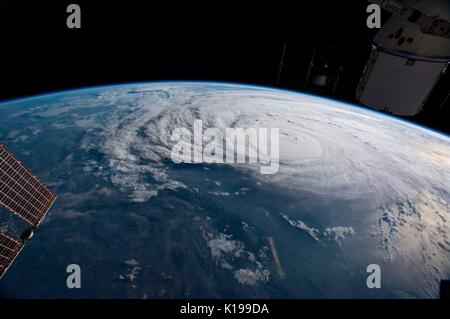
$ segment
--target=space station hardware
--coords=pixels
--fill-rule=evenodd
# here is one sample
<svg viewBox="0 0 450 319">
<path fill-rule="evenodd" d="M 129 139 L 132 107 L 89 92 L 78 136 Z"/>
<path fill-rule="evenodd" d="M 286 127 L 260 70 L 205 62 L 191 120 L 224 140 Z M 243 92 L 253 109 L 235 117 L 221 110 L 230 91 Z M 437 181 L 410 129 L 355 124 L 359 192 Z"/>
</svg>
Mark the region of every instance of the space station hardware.
<svg viewBox="0 0 450 319">
<path fill-rule="evenodd" d="M 373 40 L 373 49 L 357 89 L 356 98 L 364 105 L 398 115 L 411 116 L 420 112 L 433 88 L 447 69 L 450 59 L 450 2 L 446 0 L 369 0 L 392 14 Z"/>
<path fill-rule="evenodd" d="M 31 228 L 22 232 L 19 239 L 15 239 L 0 231 L 0 278 L 3 276 L 21 250 L 28 239 L 32 237 L 34 229 L 39 225 L 54 202 L 56 198 L 56 194 L 52 192 L 18 160 L 15 157 L 3 144 L 0 144 L 0 204 L 32 226 Z"/>
<path fill-rule="evenodd" d="M 13 262 L 16 257 L 20 252 L 23 247 L 23 243 L 12 238 L 0 232 L 0 279 L 8 269 Z"/>
<path fill-rule="evenodd" d="M 336 94 L 338 90 L 338 87 L 346 71 L 347 58 L 349 55 L 349 50 L 343 47 L 314 44 L 312 54 L 304 84 L 304 88 Z"/>
<path fill-rule="evenodd" d="M 440 287 L 440 299 L 449 300 L 450 300 L 450 280 L 441 280 Z"/>
</svg>

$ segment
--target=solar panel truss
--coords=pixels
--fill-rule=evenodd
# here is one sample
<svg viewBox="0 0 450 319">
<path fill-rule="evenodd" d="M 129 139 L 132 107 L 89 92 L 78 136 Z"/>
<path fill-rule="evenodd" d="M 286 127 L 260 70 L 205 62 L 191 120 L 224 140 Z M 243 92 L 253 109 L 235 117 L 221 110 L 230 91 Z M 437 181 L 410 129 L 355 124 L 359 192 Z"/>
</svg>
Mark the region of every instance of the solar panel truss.
<svg viewBox="0 0 450 319">
<path fill-rule="evenodd" d="M 0 144 L 0 203 L 11 211 L 16 214 L 34 227 L 37 227 L 56 199 L 56 194 L 52 192 L 18 160 L 14 156 L 4 145 Z"/>
<path fill-rule="evenodd" d="M 23 247 L 23 242 L 17 241 L 6 235 L 0 232 L 0 279 L 14 261 L 14 260 L 20 252 Z"/>
</svg>

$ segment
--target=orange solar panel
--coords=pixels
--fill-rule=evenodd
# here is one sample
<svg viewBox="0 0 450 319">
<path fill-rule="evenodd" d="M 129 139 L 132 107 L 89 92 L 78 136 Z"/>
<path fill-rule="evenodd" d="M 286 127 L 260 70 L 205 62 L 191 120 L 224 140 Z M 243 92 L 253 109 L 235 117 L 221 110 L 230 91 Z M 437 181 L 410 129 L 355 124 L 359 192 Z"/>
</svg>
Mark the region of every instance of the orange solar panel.
<svg viewBox="0 0 450 319">
<path fill-rule="evenodd" d="M 19 242 L 0 232 L 0 279 L 12 263 L 23 247 L 23 243 Z"/>
<path fill-rule="evenodd" d="M 55 200 L 57 196 L 52 192 L 19 161 L 14 156 L 4 145 L 0 144 L 0 203 L 36 228 Z"/>
</svg>

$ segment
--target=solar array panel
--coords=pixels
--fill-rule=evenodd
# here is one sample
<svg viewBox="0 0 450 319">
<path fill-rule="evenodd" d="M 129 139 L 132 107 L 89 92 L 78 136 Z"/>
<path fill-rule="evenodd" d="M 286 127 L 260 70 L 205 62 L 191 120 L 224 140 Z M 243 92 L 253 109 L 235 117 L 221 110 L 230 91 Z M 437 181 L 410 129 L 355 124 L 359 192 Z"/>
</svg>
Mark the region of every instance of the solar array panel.
<svg viewBox="0 0 450 319">
<path fill-rule="evenodd" d="M 23 243 L 19 242 L 0 232 L 0 279 L 12 263 L 23 247 Z"/>
<path fill-rule="evenodd" d="M 19 161 L 14 156 L 4 145 L 0 144 L 0 203 L 7 208 L 35 227 L 36 227 L 45 215 L 53 203 L 56 198 L 56 194 L 52 192 Z"/>
</svg>

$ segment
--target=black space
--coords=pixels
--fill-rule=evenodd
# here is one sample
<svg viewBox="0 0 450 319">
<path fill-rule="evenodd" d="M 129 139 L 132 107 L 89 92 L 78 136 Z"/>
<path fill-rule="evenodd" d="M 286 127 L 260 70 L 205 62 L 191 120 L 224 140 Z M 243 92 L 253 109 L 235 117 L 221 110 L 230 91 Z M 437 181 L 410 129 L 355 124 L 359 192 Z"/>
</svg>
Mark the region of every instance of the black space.
<svg viewBox="0 0 450 319">
<path fill-rule="evenodd" d="M 371 41 L 377 31 L 366 28 L 367 2 L 363 0 L 341 1 L 273 1 L 269 2 L 253 1 L 188 1 L 182 2 L 73 0 L 69 1 L 0 1 L 0 100 L 86 86 L 114 83 L 161 80 L 207 80 L 248 83 L 283 87 L 327 95 L 354 103 L 355 90 L 371 50 Z M 346 71 L 335 93 L 316 91 L 304 85 L 313 48 L 318 45 L 338 47 L 345 57 Z M 432 93 L 423 113 L 410 119 L 450 134 L 450 107 L 448 102 L 438 109 L 448 92 L 450 84 L 448 73 Z M 82 13 L 82 29 L 68 29 L 66 25 L 66 6 L 71 3 L 80 4 Z M 278 70 L 284 44 L 286 44 L 286 54 L 280 80 L 277 84 Z M 385 12 L 383 21 L 389 16 Z"/>
</svg>

